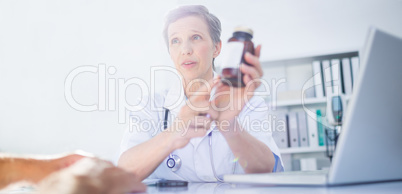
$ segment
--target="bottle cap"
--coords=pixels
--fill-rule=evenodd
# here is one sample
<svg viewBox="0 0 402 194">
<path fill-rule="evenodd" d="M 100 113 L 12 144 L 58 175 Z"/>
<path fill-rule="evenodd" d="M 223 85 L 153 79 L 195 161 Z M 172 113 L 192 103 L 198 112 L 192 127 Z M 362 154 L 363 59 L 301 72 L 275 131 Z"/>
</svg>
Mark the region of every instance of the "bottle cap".
<svg viewBox="0 0 402 194">
<path fill-rule="evenodd" d="M 252 37 L 253 35 L 253 30 L 248 27 L 244 26 L 239 26 L 235 28 L 234 31 L 235 32 L 244 32 L 250 34 Z"/>
</svg>

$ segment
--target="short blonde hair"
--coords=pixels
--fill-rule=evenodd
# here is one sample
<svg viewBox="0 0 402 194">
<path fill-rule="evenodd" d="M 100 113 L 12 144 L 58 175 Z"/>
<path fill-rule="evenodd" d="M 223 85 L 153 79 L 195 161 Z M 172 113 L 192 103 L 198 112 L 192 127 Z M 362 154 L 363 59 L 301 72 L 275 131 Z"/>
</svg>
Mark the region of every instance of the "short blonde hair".
<svg viewBox="0 0 402 194">
<path fill-rule="evenodd" d="M 204 19 L 209 29 L 209 33 L 211 37 L 214 44 L 216 44 L 220 42 L 221 30 L 221 23 L 219 19 L 214 15 L 210 13 L 208 9 L 204 6 L 200 5 L 185 5 L 172 10 L 167 14 L 164 27 L 163 34 L 167 47 L 169 48 L 168 32 L 167 31 L 170 24 L 178 20 L 179 19 L 189 16 L 198 16 L 203 19 Z"/>
</svg>

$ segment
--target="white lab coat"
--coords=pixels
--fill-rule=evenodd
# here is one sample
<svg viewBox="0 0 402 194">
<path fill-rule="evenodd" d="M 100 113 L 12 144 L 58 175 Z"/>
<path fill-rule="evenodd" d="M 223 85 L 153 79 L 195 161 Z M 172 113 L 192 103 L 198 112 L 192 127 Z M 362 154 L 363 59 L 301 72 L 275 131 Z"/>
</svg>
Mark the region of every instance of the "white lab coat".
<svg viewBox="0 0 402 194">
<path fill-rule="evenodd" d="M 127 150 L 135 146 L 152 138 L 163 130 L 163 123 L 165 116 L 165 108 L 169 109 L 168 127 L 178 114 L 186 99 L 182 85 L 175 84 L 164 94 L 156 94 L 153 96 L 144 96 L 150 100 L 143 100 L 141 103 L 144 108 L 138 111 L 132 111 L 130 115 L 132 122 L 125 132 L 121 144 L 120 151 L 120 155 Z M 207 134 L 203 137 L 195 138 L 191 139 L 189 144 L 182 148 L 174 151 L 173 154 L 178 155 L 182 161 L 181 167 L 178 171 L 174 172 L 166 166 L 167 157 L 148 178 L 176 180 L 184 180 L 192 182 L 212 182 L 217 181 L 213 173 L 211 163 L 209 152 L 209 138 Z M 267 125 L 261 126 L 261 130 L 251 130 L 250 123 L 256 120 L 262 121 L 268 119 L 268 111 L 253 111 L 246 105 L 241 112 L 238 119 L 243 128 L 256 138 L 266 144 L 274 154 L 276 159 L 276 169 L 273 171 L 283 171 L 283 163 L 277 146 Z M 212 135 L 212 151 L 216 173 L 221 179 L 224 174 L 232 174 L 233 165 L 235 165 L 235 174 L 245 173 L 241 166 L 235 162 L 235 158 L 222 134 L 216 129 L 212 131 L 215 125 L 211 125 Z M 265 107 L 267 106 L 262 98 L 258 97 L 253 97 L 249 103 L 255 107 Z M 248 117 L 249 117 L 249 123 L 242 122 Z M 141 159 L 147 160 L 145 157 Z"/>
</svg>

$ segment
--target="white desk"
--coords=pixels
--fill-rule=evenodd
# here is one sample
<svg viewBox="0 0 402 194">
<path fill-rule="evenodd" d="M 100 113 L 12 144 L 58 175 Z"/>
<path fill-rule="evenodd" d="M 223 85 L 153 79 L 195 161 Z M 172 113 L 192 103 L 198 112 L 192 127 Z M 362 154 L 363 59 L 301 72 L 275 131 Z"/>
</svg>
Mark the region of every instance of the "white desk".
<svg viewBox="0 0 402 194">
<path fill-rule="evenodd" d="M 188 193 L 193 194 L 198 193 L 202 194 L 215 193 L 241 194 L 266 193 L 304 193 L 313 194 L 317 193 L 322 194 L 329 194 L 346 193 L 350 194 L 361 193 L 361 194 L 372 193 L 388 194 L 389 193 L 402 193 L 402 180 L 397 182 L 393 182 L 369 184 L 354 185 L 331 187 L 316 187 L 308 186 L 310 187 L 294 186 L 287 187 L 283 186 L 257 186 L 242 184 L 216 183 L 189 183 L 188 187 L 164 188 L 158 188 L 154 186 L 149 186 L 147 189 L 147 193 L 159 193 L 166 194 L 173 193 L 184 194 Z M 34 191 L 36 190 L 20 188 L 6 191 L 2 190 L 0 194 L 37 194 L 39 193 Z"/>
<path fill-rule="evenodd" d="M 346 186 L 328 187 L 311 187 L 293 186 L 289 187 L 281 186 L 256 186 L 241 184 L 215 183 L 189 183 L 188 188 L 158 188 L 153 186 L 149 186 L 147 192 L 150 193 L 161 193 L 165 194 L 172 193 L 178 193 L 182 194 L 189 193 L 198 193 L 202 194 L 209 193 L 237 193 L 241 194 L 245 193 L 249 194 L 250 193 L 306 193 L 310 194 L 317 193 L 323 194 L 342 193 L 402 193 L 402 180 L 397 182 L 377 183 L 372 184 L 350 185 Z"/>
</svg>

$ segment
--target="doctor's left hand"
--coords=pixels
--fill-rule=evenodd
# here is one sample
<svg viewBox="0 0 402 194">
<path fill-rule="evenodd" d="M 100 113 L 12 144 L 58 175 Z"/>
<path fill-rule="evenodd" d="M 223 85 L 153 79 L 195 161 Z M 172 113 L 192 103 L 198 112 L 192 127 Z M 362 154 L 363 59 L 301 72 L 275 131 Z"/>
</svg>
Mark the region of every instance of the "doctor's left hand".
<svg viewBox="0 0 402 194">
<path fill-rule="evenodd" d="M 261 44 L 255 48 L 255 55 L 248 53 L 245 54 L 245 60 L 252 66 L 242 64 L 240 69 L 244 75 L 243 81 L 247 86 L 238 88 L 232 87 L 222 82 L 220 77 L 217 78 L 218 82 L 215 86 L 216 88 L 214 99 L 212 102 L 213 107 L 218 111 L 219 115 L 217 119 L 216 119 L 218 127 L 221 131 L 227 131 L 231 132 L 231 130 L 227 130 L 229 126 L 233 124 L 236 118 L 240 113 L 248 102 L 253 96 L 255 91 L 261 84 L 260 79 L 263 75 L 263 71 L 259 59 L 261 48 Z"/>
</svg>

